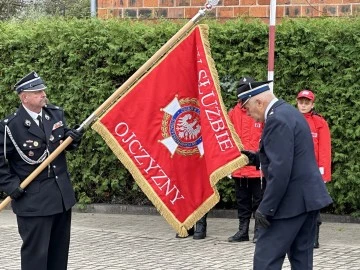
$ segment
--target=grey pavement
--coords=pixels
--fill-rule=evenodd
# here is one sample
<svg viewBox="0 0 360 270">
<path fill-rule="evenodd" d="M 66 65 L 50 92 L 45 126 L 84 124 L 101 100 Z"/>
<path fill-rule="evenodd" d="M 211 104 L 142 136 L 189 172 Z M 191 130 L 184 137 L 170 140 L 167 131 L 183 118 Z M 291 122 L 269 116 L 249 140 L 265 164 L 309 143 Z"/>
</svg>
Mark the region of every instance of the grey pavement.
<svg viewBox="0 0 360 270">
<path fill-rule="evenodd" d="M 100 270 L 145 269 L 149 270 L 156 269 L 176 270 L 181 269 L 239 269 L 243 270 L 252 269 L 252 259 L 255 245 L 250 242 L 234 243 L 227 242 L 227 238 L 235 233 L 239 221 L 235 218 L 216 218 L 210 213 L 208 220 L 208 237 L 203 240 L 195 240 L 191 238 L 176 239 L 174 230 L 166 223 L 165 219 L 152 210 L 151 214 L 127 214 L 132 212 L 121 211 L 117 213 L 103 213 L 107 211 L 95 211 L 91 213 L 82 213 L 75 210 L 73 214 L 72 233 L 68 270 Z M 320 248 L 314 251 L 314 269 L 338 269 L 343 270 L 360 269 L 360 223 L 351 223 L 323 222 L 320 235 Z M 17 231 L 16 218 L 11 210 L 5 210 L 0 213 L 0 270 L 20 270 L 20 251 L 21 241 Z M 291 269 L 286 258 L 282 269 Z M 252 238 L 253 219 L 250 233 Z"/>
</svg>

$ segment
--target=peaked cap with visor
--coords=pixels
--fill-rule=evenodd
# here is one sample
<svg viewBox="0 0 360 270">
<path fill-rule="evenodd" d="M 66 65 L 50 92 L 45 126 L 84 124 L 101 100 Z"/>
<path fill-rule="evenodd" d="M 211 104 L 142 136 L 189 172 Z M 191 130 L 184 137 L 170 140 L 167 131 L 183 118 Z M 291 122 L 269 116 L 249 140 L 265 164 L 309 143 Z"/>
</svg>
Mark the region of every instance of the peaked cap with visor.
<svg viewBox="0 0 360 270">
<path fill-rule="evenodd" d="M 315 94 L 310 90 L 305 89 L 301 91 L 300 91 L 297 96 L 297 99 L 302 98 L 306 98 L 313 101 L 315 100 Z"/>
<path fill-rule="evenodd" d="M 32 71 L 32 72 L 28 74 L 25 76 L 14 85 L 14 90 L 19 94 L 24 91 L 30 92 L 31 91 L 38 91 L 46 89 L 46 87 L 43 80 L 38 76 L 36 72 Z"/>
<path fill-rule="evenodd" d="M 237 90 L 237 95 L 238 99 L 241 103 L 241 107 L 242 107 L 248 102 L 250 98 L 268 90 L 270 90 L 269 83 L 273 81 L 272 80 L 268 81 L 256 82 L 253 78 L 249 77 L 245 77 L 241 79 L 240 78 L 239 87 Z"/>
</svg>

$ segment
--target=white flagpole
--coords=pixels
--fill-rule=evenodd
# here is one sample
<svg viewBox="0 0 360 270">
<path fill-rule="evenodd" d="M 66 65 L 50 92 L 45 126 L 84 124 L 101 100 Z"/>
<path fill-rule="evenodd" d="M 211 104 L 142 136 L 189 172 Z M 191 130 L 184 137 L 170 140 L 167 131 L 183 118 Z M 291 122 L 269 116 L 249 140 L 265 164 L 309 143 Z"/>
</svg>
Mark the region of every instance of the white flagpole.
<svg viewBox="0 0 360 270">
<path fill-rule="evenodd" d="M 269 30 L 269 40 L 268 61 L 268 80 L 273 80 L 274 78 L 274 67 L 275 47 L 275 35 L 276 15 L 276 0 L 270 0 L 270 9 Z M 274 82 L 272 82 L 268 85 L 270 85 L 270 89 L 273 93 Z"/>
</svg>

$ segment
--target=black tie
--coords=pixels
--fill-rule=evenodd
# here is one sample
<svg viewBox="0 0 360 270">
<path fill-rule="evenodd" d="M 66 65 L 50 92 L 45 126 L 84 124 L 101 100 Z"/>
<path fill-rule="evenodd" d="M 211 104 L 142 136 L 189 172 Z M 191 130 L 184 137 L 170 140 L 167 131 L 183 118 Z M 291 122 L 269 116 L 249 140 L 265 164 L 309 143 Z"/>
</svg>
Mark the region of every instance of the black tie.
<svg viewBox="0 0 360 270">
<path fill-rule="evenodd" d="M 42 130 L 45 134 L 44 127 L 42 121 L 42 117 L 39 115 L 38 114 L 37 118 L 39 122 L 39 126 Z"/>
</svg>

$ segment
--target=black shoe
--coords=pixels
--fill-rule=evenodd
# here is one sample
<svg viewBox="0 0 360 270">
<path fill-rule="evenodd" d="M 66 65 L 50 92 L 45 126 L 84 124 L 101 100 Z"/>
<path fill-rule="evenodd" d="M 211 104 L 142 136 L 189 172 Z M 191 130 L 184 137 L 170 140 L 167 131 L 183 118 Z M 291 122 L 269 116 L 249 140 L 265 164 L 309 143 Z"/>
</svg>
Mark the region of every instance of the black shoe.
<svg viewBox="0 0 360 270">
<path fill-rule="evenodd" d="M 242 231 L 238 231 L 236 234 L 228 238 L 228 242 L 238 242 L 249 241 L 249 236 L 248 234 L 244 234 Z"/>
<path fill-rule="evenodd" d="M 193 236 L 193 239 L 197 240 L 204 239 L 206 236 L 206 231 L 203 231 L 199 232 L 195 232 Z"/>
<path fill-rule="evenodd" d="M 186 238 L 190 236 L 193 236 L 194 234 L 194 227 L 193 227 L 189 229 L 188 232 L 188 236 L 183 237 L 179 236 L 178 232 L 175 237 L 178 238 Z"/>
<path fill-rule="evenodd" d="M 316 249 L 319 248 L 320 244 L 319 246 L 319 242 L 315 242 L 314 245 L 315 250 Z"/>
<path fill-rule="evenodd" d="M 204 239 L 206 237 L 207 225 L 207 214 L 206 214 L 196 223 L 195 227 L 195 231 L 193 237 L 193 239 L 197 240 Z"/>
</svg>

